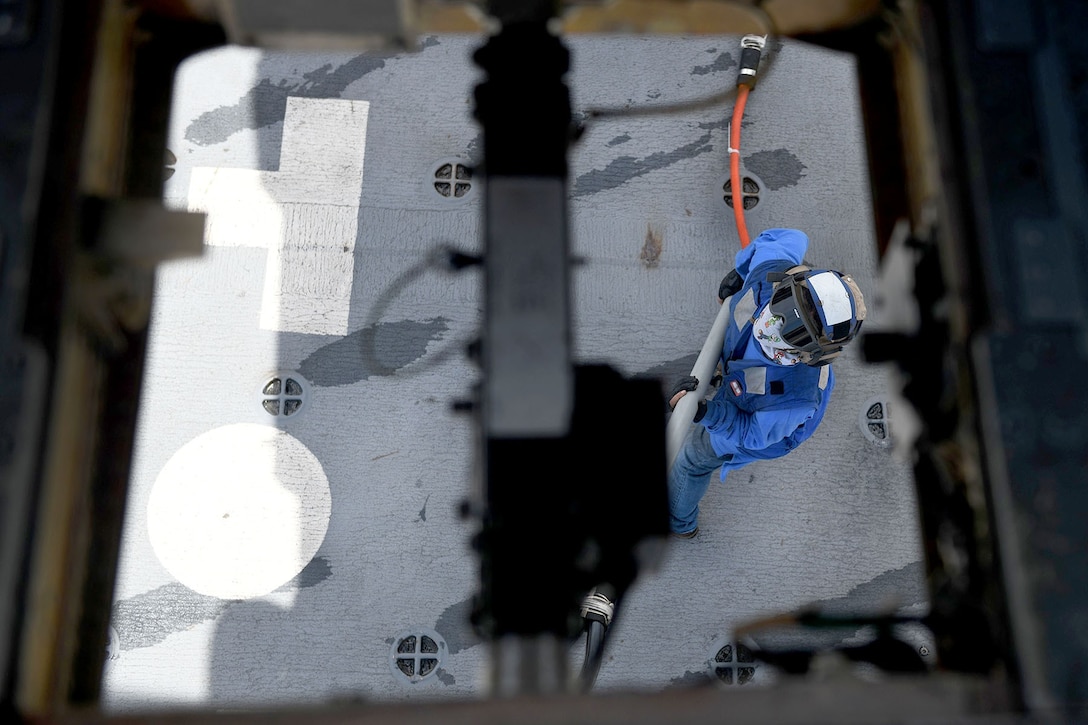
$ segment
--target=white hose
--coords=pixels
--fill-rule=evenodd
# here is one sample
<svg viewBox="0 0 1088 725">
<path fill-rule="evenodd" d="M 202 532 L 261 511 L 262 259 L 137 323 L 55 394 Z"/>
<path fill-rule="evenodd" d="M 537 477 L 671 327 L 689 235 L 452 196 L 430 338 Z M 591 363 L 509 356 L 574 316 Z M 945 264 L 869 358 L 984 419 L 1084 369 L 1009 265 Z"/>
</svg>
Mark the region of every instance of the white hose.
<svg viewBox="0 0 1088 725">
<path fill-rule="evenodd" d="M 698 407 L 698 402 L 706 396 L 712 378 L 722 353 L 726 326 L 729 318 L 730 298 L 721 305 L 711 329 L 690 374 L 696 377 L 699 382 L 696 391 L 690 391 L 679 400 L 667 424 L 666 434 L 667 452 L 667 470 L 671 469 L 674 460 L 689 430 Z"/>
</svg>

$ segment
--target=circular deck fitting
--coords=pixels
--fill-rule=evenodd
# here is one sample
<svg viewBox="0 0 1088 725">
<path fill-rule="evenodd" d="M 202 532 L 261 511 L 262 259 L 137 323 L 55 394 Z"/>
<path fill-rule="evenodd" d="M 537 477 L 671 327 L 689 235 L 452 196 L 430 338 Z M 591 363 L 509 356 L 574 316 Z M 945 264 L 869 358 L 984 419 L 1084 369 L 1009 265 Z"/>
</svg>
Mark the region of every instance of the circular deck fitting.
<svg viewBox="0 0 1088 725">
<path fill-rule="evenodd" d="M 859 414 L 859 426 L 867 439 L 882 447 L 890 447 L 892 443 L 889 408 L 886 398 L 882 396 L 876 396 L 866 401 Z"/>
<path fill-rule="evenodd" d="M 722 683 L 728 685 L 744 685 L 752 681 L 755 675 L 756 668 L 755 659 L 747 647 L 738 643 L 727 643 L 718 648 L 710 662 L 713 676 Z"/>
<path fill-rule="evenodd" d="M 752 212 L 761 206 L 763 200 L 762 195 L 764 184 L 759 178 L 752 174 L 745 172 L 741 177 L 741 195 L 744 212 Z M 732 186 L 731 175 L 726 175 L 719 181 L 720 197 L 729 208 L 733 209 Z"/>
<path fill-rule="evenodd" d="M 423 628 L 417 628 L 400 633 L 394 640 L 390 652 L 390 665 L 392 674 L 402 683 L 413 686 L 434 679 L 439 668 L 443 664 L 448 648 L 444 639 L 434 630 Z"/>
<path fill-rule="evenodd" d="M 260 392 L 261 406 L 269 415 L 277 417 L 287 417 L 296 415 L 304 408 L 308 395 L 309 383 L 295 372 L 280 372 L 267 377 L 262 384 Z"/>
<path fill-rule="evenodd" d="M 725 637 L 719 637 L 714 640 L 707 662 L 707 672 L 711 679 L 724 686 L 736 686 L 765 684 L 773 678 L 772 670 L 759 661 L 747 645 Z"/>
<path fill-rule="evenodd" d="M 470 197 L 476 184 L 473 178 L 473 169 L 465 160 L 457 158 L 446 158 L 435 163 L 433 173 L 428 183 L 432 191 L 444 200 L 452 202 L 464 201 Z"/>
</svg>

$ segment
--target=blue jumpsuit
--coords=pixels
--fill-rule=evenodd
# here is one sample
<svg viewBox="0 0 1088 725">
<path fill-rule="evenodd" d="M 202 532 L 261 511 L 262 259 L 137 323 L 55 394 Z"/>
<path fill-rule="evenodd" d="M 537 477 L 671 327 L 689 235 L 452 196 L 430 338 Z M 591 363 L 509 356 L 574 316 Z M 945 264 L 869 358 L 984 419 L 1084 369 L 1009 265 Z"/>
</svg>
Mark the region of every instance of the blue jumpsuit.
<svg viewBox="0 0 1088 725">
<path fill-rule="evenodd" d="M 823 418 L 835 381 L 830 365 L 815 367 L 803 364 L 783 367 L 767 358 L 752 333 L 752 320 L 771 299 L 774 284 L 766 279 L 769 273 L 781 272 L 802 263 L 809 239 L 802 231 L 777 228 L 764 231 L 736 254 L 736 269 L 744 280 L 742 288 L 728 300 L 731 313 L 726 329 L 721 360 L 723 380 L 698 424 L 693 425 L 669 472 L 670 527 L 681 534 L 696 529 L 699 502 L 706 493 L 712 472 L 720 467 L 723 482 L 728 471 L 738 469 L 752 462 L 784 456 L 812 434 Z"/>
</svg>

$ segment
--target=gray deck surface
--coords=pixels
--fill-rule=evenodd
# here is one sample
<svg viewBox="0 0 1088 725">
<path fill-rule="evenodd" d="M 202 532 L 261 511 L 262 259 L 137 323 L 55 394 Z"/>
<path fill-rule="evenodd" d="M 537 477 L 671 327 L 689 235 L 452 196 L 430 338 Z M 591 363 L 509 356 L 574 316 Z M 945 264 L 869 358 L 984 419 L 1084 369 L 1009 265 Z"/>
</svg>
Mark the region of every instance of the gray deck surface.
<svg viewBox="0 0 1088 725">
<path fill-rule="evenodd" d="M 471 484 L 473 430 L 449 405 L 468 394 L 478 372 L 459 352 L 481 324 L 480 274 L 429 271 L 392 293 L 388 288 L 441 244 L 480 250 L 480 196 L 475 188 L 454 201 L 434 191 L 434 174 L 444 162 L 472 164 L 482 151 L 480 129 L 471 116 L 476 36 L 426 37 L 417 52 L 394 55 L 315 55 L 226 47 L 191 58 L 178 75 L 169 148 L 178 158 L 165 190 L 169 207 L 209 212 L 205 255 L 161 267 L 113 622 L 117 639 L 106 668 L 104 705 L 114 711 L 263 706 L 356 697 L 375 702 L 483 697 L 488 651 L 467 623 L 479 565 L 468 543 L 476 528 L 457 514 Z M 811 440 L 784 460 L 755 464 L 712 488 L 703 505 L 698 539 L 671 543 L 659 568 L 641 577 L 619 618 L 596 690 L 655 691 L 707 681 L 713 656 L 743 620 L 817 602 L 843 610 L 923 612 L 927 606 L 913 486 L 908 463 L 866 435 L 859 420 L 871 404 L 894 399 L 889 370 L 866 364 L 856 348 L 834 366 L 838 381 L 826 420 Z M 698 110 L 597 120 L 570 151 L 571 251 L 585 260 L 573 275 L 573 338 L 578 362 L 607 362 L 627 375 L 650 374 L 669 380 L 688 372 L 716 314 L 715 292 L 740 243 L 720 190 L 728 174 L 726 127 L 732 103 Z M 789 40 L 771 44 L 773 64 L 748 101 L 741 146 L 744 169 L 762 182 L 759 205 L 747 215 L 749 230 L 792 225 L 811 235 L 810 261 L 852 272 L 876 309 L 876 251 L 852 58 Z M 569 83 L 575 110 L 673 102 L 718 92 L 736 82 L 739 37 L 572 37 Z M 438 637 L 442 661 L 430 675 L 414 682 L 393 667 L 392 648 L 412 635 Z M 262 389 L 274 377 L 297 380 L 301 405 L 290 417 L 266 412 Z M 363 332 L 376 324 L 376 354 L 366 355 Z M 222 542 L 248 541 L 247 551 L 229 553 Z M 765 666 L 750 686 L 774 680 Z M 583 642 L 570 649 L 576 671 Z M 906 632 L 923 648 L 926 634 Z"/>
</svg>

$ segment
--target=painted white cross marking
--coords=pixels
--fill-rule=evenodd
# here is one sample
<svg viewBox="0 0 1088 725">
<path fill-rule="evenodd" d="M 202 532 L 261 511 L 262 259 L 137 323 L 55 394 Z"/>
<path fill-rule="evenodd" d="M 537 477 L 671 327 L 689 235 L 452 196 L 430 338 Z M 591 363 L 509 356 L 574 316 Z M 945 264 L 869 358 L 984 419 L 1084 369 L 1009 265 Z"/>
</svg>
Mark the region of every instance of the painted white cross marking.
<svg viewBox="0 0 1088 725">
<path fill-rule="evenodd" d="M 260 319 L 261 329 L 340 336 L 347 333 L 369 105 L 367 101 L 289 97 L 286 106 L 279 171 L 208 167 L 197 167 L 192 170 L 188 198 L 189 210 L 207 213 L 205 243 L 214 246 L 260 247 L 268 250 Z"/>
</svg>

